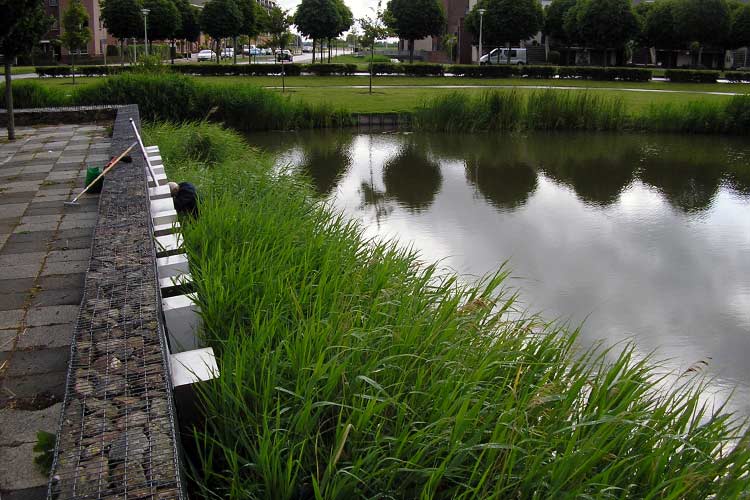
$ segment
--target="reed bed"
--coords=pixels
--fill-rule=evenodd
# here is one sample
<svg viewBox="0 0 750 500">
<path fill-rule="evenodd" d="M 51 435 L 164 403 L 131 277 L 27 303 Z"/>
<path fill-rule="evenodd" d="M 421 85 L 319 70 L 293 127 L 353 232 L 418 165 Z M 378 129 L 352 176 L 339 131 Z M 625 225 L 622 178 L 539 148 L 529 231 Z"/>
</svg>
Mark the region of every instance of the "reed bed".
<svg viewBox="0 0 750 500">
<path fill-rule="evenodd" d="M 316 201 L 306 180 L 273 171 L 263 154 L 246 146 L 237 134 L 205 123 L 177 125 L 161 124 L 146 127 L 146 140 L 159 145 L 171 177 L 196 182 L 202 194 L 199 220 L 186 221 L 183 230 L 203 319 L 203 336 L 217 352 L 221 378 L 203 387 L 199 400 L 206 424 L 193 430 L 197 455 L 190 457 L 198 494 L 206 498 L 467 498 L 741 498 L 749 489 L 750 450 L 742 421 L 701 404 L 701 382 L 687 383 L 665 389 L 653 359 L 636 359 L 633 347 L 576 349 L 576 332 L 515 312 L 515 297 L 502 289 L 507 272 L 502 268 L 471 287 L 392 241 L 366 241 L 359 226 Z M 189 143 L 200 135 L 205 147 L 192 148 Z"/>
<path fill-rule="evenodd" d="M 458 131 L 632 131 L 745 134 L 750 133 L 750 95 L 738 95 L 724 101 L 691 101 L 681 105 L 665 104 L 653 105 L 643 113 L 634 113 L 627 109 L 622 98 L 582 91 L 547 89 L 527 93 L 514 90 L 490 90 L 475 97 L 459 92 L 452 93 L 426 100 L 414 115 L 415 127 L 423 130 L 451 132 Z"/>
</svg>

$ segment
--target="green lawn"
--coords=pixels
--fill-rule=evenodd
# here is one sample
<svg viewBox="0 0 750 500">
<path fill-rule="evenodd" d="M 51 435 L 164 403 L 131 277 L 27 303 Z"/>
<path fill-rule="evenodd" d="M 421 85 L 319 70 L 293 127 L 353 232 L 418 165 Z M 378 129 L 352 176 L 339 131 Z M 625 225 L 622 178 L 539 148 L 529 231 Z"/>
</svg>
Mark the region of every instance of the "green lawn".
<svg viewBox="0 0 750 500">
<path fill-rule="evenodd" d="M 21 74 L 34 73 L 35 71 L 34 66 L 12 66 L 11 71 L 11 75 Z M 4 65 L 0 65 L 0 74 L 5 75 L 5 69 Z"/>
<path fill-rule="evenodd" d="M 413 110 L 428 98 L 451 92 L 461 92 L 478 93 L 491 86 L 517 87 L 523 91 L 531 91 L 532 87 L 545 86 L 589 88 L 591 92 L 622 97 L 627 105 L 635 111 L 647 108 L 651 104 L 671 103 L 680 104 L 690 101 L 727 99 L 727 96 L 700 94 L 691 92 L 750 92 L 750 84 L 683 84 L 660 82 L 647 83 L 593 82 L 570 80 L 483 79 L 456 78 L 376 77 L 373 84 L 389 88 L 376 88 L 371 96 L 365 88 L 345 88 L 353 85 L 367 87 L 369 77 L 322 77 L 304 76 L 286 78 L 287 94 L 314 103 L 328 103 L 355 112 L 401 112 Z M 281 87 L 281 77 L 195 77 L 199 82 L 221 85 L 239 86 L 244 85 L 257 85 L 267 87 Z M 48 78 L 37 80 L 48 86 L 73 90 L 71 78 Z M 679 91 L 667 93 L 651 92 L 617 91 L 617 88 Z M 96 78 L 76 78 L 77 86 L 87 85 L 98 80 Z M 454 86 L 455 88 L 429 88 L 430 85 Z"/>
</svg>

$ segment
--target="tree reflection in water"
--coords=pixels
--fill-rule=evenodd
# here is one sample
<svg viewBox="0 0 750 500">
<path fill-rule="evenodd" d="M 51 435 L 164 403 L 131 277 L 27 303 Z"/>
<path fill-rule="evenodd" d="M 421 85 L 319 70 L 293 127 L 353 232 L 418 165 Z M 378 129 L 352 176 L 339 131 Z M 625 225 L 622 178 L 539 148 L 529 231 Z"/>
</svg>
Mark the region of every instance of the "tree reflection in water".
<svg viewBox="0 0 750 500">
<path fill-rule="evenodd" d="M 383 179 L 388 197 L 394 198 L 403 206 L 415 212 L 424 211 L 431 206 L 442 185 L 442 175 L 439 163 L 431 159 L 424 150 L 415 143 L 408 140 L 401 148 L 397 155 L 386 161 L 383 167 Z"/>
<path fill-rule="evenodd" d="M 300 141 L 303 148 L 303 158 L 299 167 L 300 171 L 310 179 L 317 193 L 325 197 L 329 196 L 337 186 L 349 168 L 352 160 L 351 149 L 354 136 L 348 133 L 326 133 L 323 137 L 313 141 L 307 140 Z"/>
</svg>

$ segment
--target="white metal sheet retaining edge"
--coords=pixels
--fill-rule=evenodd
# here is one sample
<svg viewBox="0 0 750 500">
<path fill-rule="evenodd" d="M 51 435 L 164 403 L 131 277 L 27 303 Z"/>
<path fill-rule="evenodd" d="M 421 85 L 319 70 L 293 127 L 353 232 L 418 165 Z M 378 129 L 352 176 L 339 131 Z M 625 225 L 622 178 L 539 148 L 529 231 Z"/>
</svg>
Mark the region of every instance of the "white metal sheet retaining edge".
<svg viewBox="0 0 750 500">
<path fill-rule="evenodd" d="M 149 179 L 148 183 L 148 187 L 151 188 L 158 186 L 164 185 L 168 184 L 168 179 L 166 175 L 164 174 L 158 174 L 160 175 L 155 175 L 156 183 L 150 179 Z"/>
<path fill-rule="evenodd" d="M 166 211 L 160 212 L 152 215 L 152 218 L 154 226 L 160 226 L 166 224 L 172 224 L 177 222 L 177 212 L 174 210 L 168 210 Z"/>
<path fill-rule="evenodd" d="M 157 270 L 159 279 L 162 279 L 189 273 L 189 265 L 187 257 L 184 253 L 176 255 L 159 258 L 157 258 Z"/>
<path fill-rule="evenodd" d="M 159 236 L 164 236 L 170 234 L 176 233 L 180 230 L 180 226 L 179 222 L 173 222 L 157 225 L 154 226 L 154 236 L 158 237 Z"/>
<path fill-rule="evenodd" d="M 183 240 L 181 234 L 177 233 L 178 234 L 172 234 L 161 236 L 155 238 L 156 243 L 157 257 L 162 257 L 168 254 L 181 253 Z"/>
<path fill-rule="evenodd" d="M 174 388 L 186 385 L 190 385 L 199 382 L 211 380 L 219 377 L 219 371 L 215 356 L 212 348 L 207 348 L 192 350 L 170 355 L 170 370 L 172 378 L 172 384 Z"/>
<path fill-rule="evenodd" d="M 165 290 L 172 289 L 183 286 L 188 285 L 192 283 L 192 277 L 190 273 L 185 273 L 183 274 L 163 278 L 159 278 L 159 284 L 163 294 Z"/>
<path fill-rule="evenodd" d="M 199 313 L 200 309 L 194 301 L 189 295 L 180 295 L 178 296 L 166 298 L 162 300 L 163 312 L 167 329 L 170 346 L 170 352 L 174 354 L 200 348 L 199 341 L 197 334 L 199 330 L 201 321 Z"/>
<path fill-rule="evenodd" d="M 157 146 L 146 146 L 145 149 L 147 153 L 154 153 L 159 151 L 159 147 Z"/>
<path fill-rule="evenodd" d="M 173 199 L 171 198 L 166 198 L 154 200 L 150 200 L 150 209 L 152 216 L 157 213 L 165 211 L 174 210 L 175 208 Z"/>
<path fill-rule="evenodd" d="M 155 200 L 160 199 L 171 198 L 171 193 L 170 189 L 168 185 L 161 185 L 149 189 L 149 196 L 150 200 Z"/>
</svg>

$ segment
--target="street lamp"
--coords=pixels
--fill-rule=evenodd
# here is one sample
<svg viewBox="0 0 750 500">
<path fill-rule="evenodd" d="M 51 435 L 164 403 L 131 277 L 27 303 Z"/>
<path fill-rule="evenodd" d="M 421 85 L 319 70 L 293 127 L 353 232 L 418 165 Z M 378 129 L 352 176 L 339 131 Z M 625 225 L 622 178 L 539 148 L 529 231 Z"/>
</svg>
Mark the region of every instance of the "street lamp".
<svg viewBox="0 0 750 500">
<path fill-rule="evenodd" d="M 148 47 L 147 26 L 147 17 L 150 12 L 150 9 L 144 8 L 140 10 L 144 17 L 144 29 L 145 51 L 145 55 L 148 56 Z"/>
<path fill-rule="evenodd" d="M 481 60 L 483 49 L 482 43 L 483 39 L 483 17 L 487 10 L 481 7 L 478 11 L 480 18 L 480 23 L 479 46 L 479 51 L 478 64 L 481 65 Z"/>
</svg>

